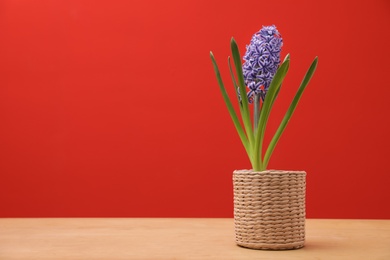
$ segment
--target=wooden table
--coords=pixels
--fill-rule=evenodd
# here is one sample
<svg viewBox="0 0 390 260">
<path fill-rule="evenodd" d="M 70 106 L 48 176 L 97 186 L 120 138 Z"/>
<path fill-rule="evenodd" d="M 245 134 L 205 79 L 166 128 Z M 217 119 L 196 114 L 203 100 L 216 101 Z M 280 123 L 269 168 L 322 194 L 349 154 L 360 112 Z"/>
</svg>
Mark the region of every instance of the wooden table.
<svg viewBox="0 0 390 260">
<path fill-rule="evenodd" d="M 234 227 L 232 219 L 194 219 L 154 218 L 50 218 L 24 219 L 2 218 L 0 222 L 0 260 L 26 260 L 35 259 L 44 260 L 49 259 L 53 260 L 62 259 L 70 260 L 79 259 L 109 260 L 124 259 L 222 259 L 226 260 L 255 259 L 361 259 L 369 260 L 378 259 L 390 260 L 390 220 L 330 220 L 308 219 L 306 230 L 307 234 L 305 247 L 299 250 L 279 251 L 266 251 L 246 249 L 235 245 L 234 238 Z"/>
</svg>

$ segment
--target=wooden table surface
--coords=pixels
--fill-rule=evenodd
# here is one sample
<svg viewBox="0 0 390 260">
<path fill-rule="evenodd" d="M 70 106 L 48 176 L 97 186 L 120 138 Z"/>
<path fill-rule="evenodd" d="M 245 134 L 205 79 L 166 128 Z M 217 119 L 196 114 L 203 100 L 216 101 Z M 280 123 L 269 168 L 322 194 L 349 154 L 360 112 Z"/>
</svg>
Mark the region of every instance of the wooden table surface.
<svg viewBox="0 0 390 260">
<path fill-rule="evenodd" d="M 190 219 L 160 218 L 29 218 L 23 219 L 15 218 L 0 218 L 0 260 L 61 259 L 67 260 L 82 259 L 106 260 L 127 259 L 222 259 L 226 260 L 255 259 L 362 259 L 368 260 L 379 259 L 390 260 L 390 220 L 330 220 L 308 219 L 306 223 L 306 243 L 304 248 L 296 250 L 280 251 L 266 251 L 246 249 L 235 245 L 234 238 L 234 227 L 232 219 Z"/>
</svg>

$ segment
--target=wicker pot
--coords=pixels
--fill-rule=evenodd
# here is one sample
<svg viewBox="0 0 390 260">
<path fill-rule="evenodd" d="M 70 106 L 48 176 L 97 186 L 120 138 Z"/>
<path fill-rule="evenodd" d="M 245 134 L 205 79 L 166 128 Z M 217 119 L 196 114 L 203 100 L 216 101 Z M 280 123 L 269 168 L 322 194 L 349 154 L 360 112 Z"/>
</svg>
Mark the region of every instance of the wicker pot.
<svg viewBox="0 0 390 260">
<path fill-rule="evenodd" d="M 250 170 L 236 170 L 233 174 L 234 198 L 234 218 L 236 239 L 236 243 L 241 246 L 253 249 L 258 249 L 281 250 L 303 248 L 305 240 L 305 204 L 306 172 L 302 171 L 288 171 L 270 170 L 258 172 Z"/>
</svg>

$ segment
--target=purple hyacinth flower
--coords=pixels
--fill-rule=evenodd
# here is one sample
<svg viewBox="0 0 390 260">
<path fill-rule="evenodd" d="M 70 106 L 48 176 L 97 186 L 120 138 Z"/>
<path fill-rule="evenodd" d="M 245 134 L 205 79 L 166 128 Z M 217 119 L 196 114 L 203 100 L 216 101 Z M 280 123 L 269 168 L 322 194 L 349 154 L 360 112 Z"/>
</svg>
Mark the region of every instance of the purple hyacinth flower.
<svg viewBox="0 0 390 260">
<path fill-rule="evenodd" d="M 283 39 L 274 25 L 270 26 L 265 26 L 259 31 L 253 35 L 249 45 L 246 46 L 246 52 L 243 58 L 244 59 L 243 70 L 245 83 L 249 90 L 247 93 L 249 102 L 252 103 L 254 94 L 260 94 L 261 100 L 263 101 L 273 78 L 280 64 L 280 54 L 283 43 Z"/>
</svg>

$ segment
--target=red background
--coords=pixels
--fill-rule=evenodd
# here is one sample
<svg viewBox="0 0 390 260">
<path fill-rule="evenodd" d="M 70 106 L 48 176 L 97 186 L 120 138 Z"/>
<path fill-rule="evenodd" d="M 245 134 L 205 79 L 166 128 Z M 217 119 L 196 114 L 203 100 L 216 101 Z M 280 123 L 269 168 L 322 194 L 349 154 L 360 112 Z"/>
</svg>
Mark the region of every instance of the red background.
<svg viewBox="0 0 390 260">
<path fill-rule="evenodd" d="M 232 217 L 232 170 L 251 167 L 236 133 L 220 94 L 209 57 L 210 49 L 214 52 L 227 86 L 231 89 L 226 60 L 229 53 L 230 37 L 235 36 L 242 54 L 253 33 L 265 25 L 276 24 L 284 39 L 283 55 L 291 53 L 290 71 L 270 118 L 268 137 L 276 129 L 313 57 L 319 55 L 319 66 L 271 159 L 269 168 L 307 170 L 307 218 L 390 218 L 389 125 L 389 58 L 390 1 L 354 1 L 352 5 L 343 1 L 332 3 L 324 1 L 270 1 L 248 0 L 237 1 L 187 0 L 151 1 L 135 0 L 99 1 L 1 0 L 0 8 L 0 217 Z"/>
</svg>

